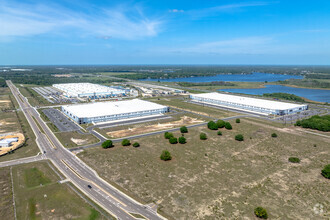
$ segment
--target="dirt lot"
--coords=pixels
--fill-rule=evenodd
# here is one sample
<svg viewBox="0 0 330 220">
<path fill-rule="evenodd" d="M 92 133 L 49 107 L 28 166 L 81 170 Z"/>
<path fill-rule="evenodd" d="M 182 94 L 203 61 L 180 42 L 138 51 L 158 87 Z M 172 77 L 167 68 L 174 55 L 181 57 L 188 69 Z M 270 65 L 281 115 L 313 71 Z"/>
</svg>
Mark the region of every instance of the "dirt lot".
<svg viewBox="0 0 330 220">
<path fill-rule="evenodd" d="M 96 143 L 99 141 L 96 137 L 91 134 L 81 134 L 75 131 L 71 131 L 73 132 L 63 132 L 55 133 L 55 134 L 60 141 L 65 147 L 70 148 L 75 147 L 81 145 Z"/>
<path fill-rule="evenodd" d="M 153 125 L 149 125 L 130 128 L 122 130 L 114 131 L 106 133 L 109 137 L 116 138 L 131 136 L 140 134 L 145 133 L 174 128 L 177 127 L 185 126 L 199 123 L 204 122 L 203 120 L 199 120 L 199 119 L 186 116 L 182 116 L 180 120 L 171 122 L 154 124 Z"/>
<path fill-rule="evenodd" d="M 163 135 L 157 135 L 134 140 L 140 142 L 140 148 L 123 147 L 118 144 L 113 148 L 105 150 L 100 148 L 89 149 L 78 155 L 108 181 L 126 190 L 132 195 L 142 199 L 147 203 L 154 202 L 158 203 L 160 210 L 175 219 L 243 219 L 255 219 L 253 212 L 255 207 L 262 206 L 267 209 L 270 219 L 328 219 L 325 213 L 329 212 L 330 200 L 329 181 L 320 175 L 320 171 L 325 165 L 330 163 L 329 139 L 297 131 L 294 127 L 283 128 L 255 122 L 251 123 L 246 119 L 241 119 L 241 124 L 236 124 L 232 120 L 233 130 L 222 130 L 223 135 L 219 136 L 213 131 L 201 127 L 192 129 L 184 136 L 188 139 L 186 144 L 170 145 Z M 173 160 L 165 162 L 160 160 L 159 157 L 163 149 L 167 149 L 172 153 Z M 288 157 L 295 156 L 302 160 L 299 164 L 288 163 Z M 319 215 L 312 210 L 319 204 L 323 206 L 323 214 Z M 244 135 L 245 141 L 239 142 L 234 140 L 234 136 L 240 133 Z M 205 132 L 209 136 L 206 141 L 199 140 L 199 132 Z M 278 134 L 277 138 L 270 137 L 273 132 Z M 176 138 L 181 134 L 175 132 Z"/>
<path fill-rule="evenodd" d="M 1 137 L 0 136 L 0 140 L 10 138 L 18 138 L 18 140 L 17 142 L 13 142 L 10 147 L 4 147 L 0 148 L 0 156 L 5 154 L 20 147 L 24 144 L 25 140 L 25 138 L 23 134 L 21 133 L 17 133 L 15 134 L 9 135 Z"/>
</svg>

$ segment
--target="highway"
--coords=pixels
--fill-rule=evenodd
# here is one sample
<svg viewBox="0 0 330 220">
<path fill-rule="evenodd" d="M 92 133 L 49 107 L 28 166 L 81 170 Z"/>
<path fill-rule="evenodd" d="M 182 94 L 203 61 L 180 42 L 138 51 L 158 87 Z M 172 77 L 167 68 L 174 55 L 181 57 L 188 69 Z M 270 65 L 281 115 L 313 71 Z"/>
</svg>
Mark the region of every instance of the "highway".
<svg viewBox="0 0 330 220">
<path fill-rule="evenodd" d="M 72 153 L 62 146 L 62 145 L 41 118 L 39 114 L 29 103 L 25 97 L 21 95 L 18 89 L 13 85 L 11 81 L 7 81 L 7 84 L 23 112 L 36 136 L 36 141 L 42 153 L 42 156 L 37 155 L 43 159 L 49 159 L 60 172 L 88 197 L 112 215 L 120 219 L 137 219 L 129 213 L 136 213 L 141 215 L 148 219 L 166 219 L 161 216 L 153 209 L 148 206 L 141 204 L 118 190 L 98 176 L 98 174 Z M 25 158 L 20 162 L 28 162 L 29 160 Z M 30 163 L 37 158 L 30 158 Z M 89 184 L 91 188 L 88 187 Z"/>
</svg>

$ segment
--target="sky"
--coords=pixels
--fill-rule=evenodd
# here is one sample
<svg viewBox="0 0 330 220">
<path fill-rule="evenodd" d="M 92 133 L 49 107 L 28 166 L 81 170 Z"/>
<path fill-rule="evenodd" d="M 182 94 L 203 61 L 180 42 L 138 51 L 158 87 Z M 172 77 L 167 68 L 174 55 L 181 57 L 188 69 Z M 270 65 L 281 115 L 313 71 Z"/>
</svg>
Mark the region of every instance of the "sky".
<svg viewBox="0 0 330 220">
<path fill-rule="evenodd" d="M 257 64 L 284 65 L 330 65 L 330 0 L 281 0 L 277 1 L 195 0 L 147 0 L 143 1 L 91 0 L 59 0 L 53 1 L 17 0 L 0 0 L 0 65 L 50 65 L 93 64 L 244 64 L 253 65 Z"/>
</svg>

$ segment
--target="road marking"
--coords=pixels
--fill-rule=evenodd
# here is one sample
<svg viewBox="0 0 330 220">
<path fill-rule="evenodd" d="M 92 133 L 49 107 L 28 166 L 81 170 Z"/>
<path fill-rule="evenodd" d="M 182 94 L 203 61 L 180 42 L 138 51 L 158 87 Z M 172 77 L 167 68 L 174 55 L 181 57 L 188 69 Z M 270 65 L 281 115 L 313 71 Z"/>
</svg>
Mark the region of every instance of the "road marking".
<svg viewBox="0 0 330 220">
<path fill-rule="evenodd" d="M 66 162 L 62 159 L 61 158 L 62 163 L 68 167 L 79 179 L 80 177 L 80 179 L 93 184 L 94 185 L 100 190 L 102 191 L 115 200 L 121 204 L 126 207 L 127 205 L 122 202 L 110 194 L 102 188 L 99 185 L 92 181 L 84 178 Z M 98 192 L 100 191 L 94 190 Z"/>
</svg>

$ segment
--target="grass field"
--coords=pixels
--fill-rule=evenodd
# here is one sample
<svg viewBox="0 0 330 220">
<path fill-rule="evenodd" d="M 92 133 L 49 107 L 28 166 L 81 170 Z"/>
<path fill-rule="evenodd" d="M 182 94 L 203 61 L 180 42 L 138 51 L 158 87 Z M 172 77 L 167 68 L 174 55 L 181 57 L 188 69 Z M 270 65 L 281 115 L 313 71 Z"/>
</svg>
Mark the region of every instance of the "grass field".
<svg viewBox="0 0 330 220">
<path fill-rule="evenodd" d="M 49 166 L 46 162 L 37 162 L 13 167 L 13 176 L 15 195 L 17 214 L 17 219 L 95 219 L 105 219 L 105 217 L 95 210 L 91 205 L 87 203 L 80 197 L 67 185 L 68 183 L 61 184 L 57 182 L 59 178 Z M 7 177 L 9 168 L 1 169 L 1 174 L 3 173 L 6 175 L 1 175 L 1 180 L 6 182 L 7 184 L 11 185 Z M 11 219 L 12 214 L 8 212 L 1 216 L 5 219 Z M 11 207 L 7 206 L 9 208 L 13 208 L 12 202 L 10 203 Z"/>
<path fill-rule="evenodd" d="M 6 112 L 0 111 L 0 121 L 1 125 L 0 129 L 0 133 L 14 132 L 18 132 L 23 133 L 26 139 L 26 142 L 24 146 L 16 150 L 12 153 L 0 157 L 0 162 L 3 161 L 16 159 L 18 158 L 31 156 L 35 155 L 40 151 L 35 141 L 35 136 L 24 115 L 22 111 L 16 111 Z M 14 110 L 19 108 L 18 104 L 14 97 L 10 93 L 9 87 L 1 91 L 2 96 L 0 96 L 0 100 L 10 100 L 10 104 L 6 103 L 6 105 L 11 106 L 9 109 Z"/>
<path fill-rule="evenodd" d="M 17 87 L 21 93 L 21 94 L 27 98 L 28 98 L 29 103 L 33 106 L 44 106 L 51 105 L 53 104 L 49 102 L 44 98 L 32 89 L 34 87 L 41 87 L 39 86 L 28 84 L 16 84 Z"/>
<path fill-rule="evenodd" d="M 185 136 L 188 142 L 184 145 L 178 144 L 172 145 L 161 135 L 151 136 L 131 141 L 137 141 L 142 145 L 138 148 L 130 147 L 123 147 L 118 144 L 107 150 L 99 148 L 89 149 L 77 155 L 108 181 L 124 189 L 134 196 L 143 200 L 147 203 L 154 202 L 158 203 L 160 210 L 175 219 L 239 219 L 243 217 L 247 219 L 254 219 L 253 209 L 258 206 L 262 206 L 267 209 L 270 219 L 326 219 L 330 216 L 314 214 L 313 207 L 318 204 L 322 204 L 325 211 L 329 210 L 330 200 L 329 181 L 320 175 L 320 171 L 329 162 L 329 139 L 301 132 L 299 128 L 274 126 L 254 120 L 241 119 L 241 123 L 237 124 L 232 120 L 233 130 L 222 129 L 223 136 L 218 136 L 216 131 L 212 131 L 204 127 L 192 128 Z M 161 152 L 165 149 L 169 150 L 172 155 L 172 160 L 164 162 L 159 159 Z M 293 156 L 300 158 L 301 162 L 297 164 L 288 163 L 288 158 Z M 240 143 L 233 138 L 238 134 L 243 134 L 245 139 Z M 204 131 L 209 138 L 204 141 L 200 140 L 198 135 Z M 277 138 L 270 137 L 273 132 L 278 134 Z M 180 133 L 174 132 L 175 136 L 179 137 Z"/>
<path fill-rule="evenodd" d="M 85 145 L 89 144 L 96 143 L 99 141 L 96 137 L 91 134 L 81 134 L 75 131 L 71 132 L 61 132 L 55 133 L 56 136 L 60 141 L 64 147 L 69 148 L 76 147 L 81 145 Z"/>
<path fill-rule="evenodd" d="M 0 205 L 1 209 L 0 210 L 0 215 L 2 218 L 9 219 L 14 219 L 14 212 L 12 192 L 12 187 L 10 173 L 10 169 L 8 168 L 0 168 L 0 183 L 1 187 L 0 194 Z"/>
</svg>

